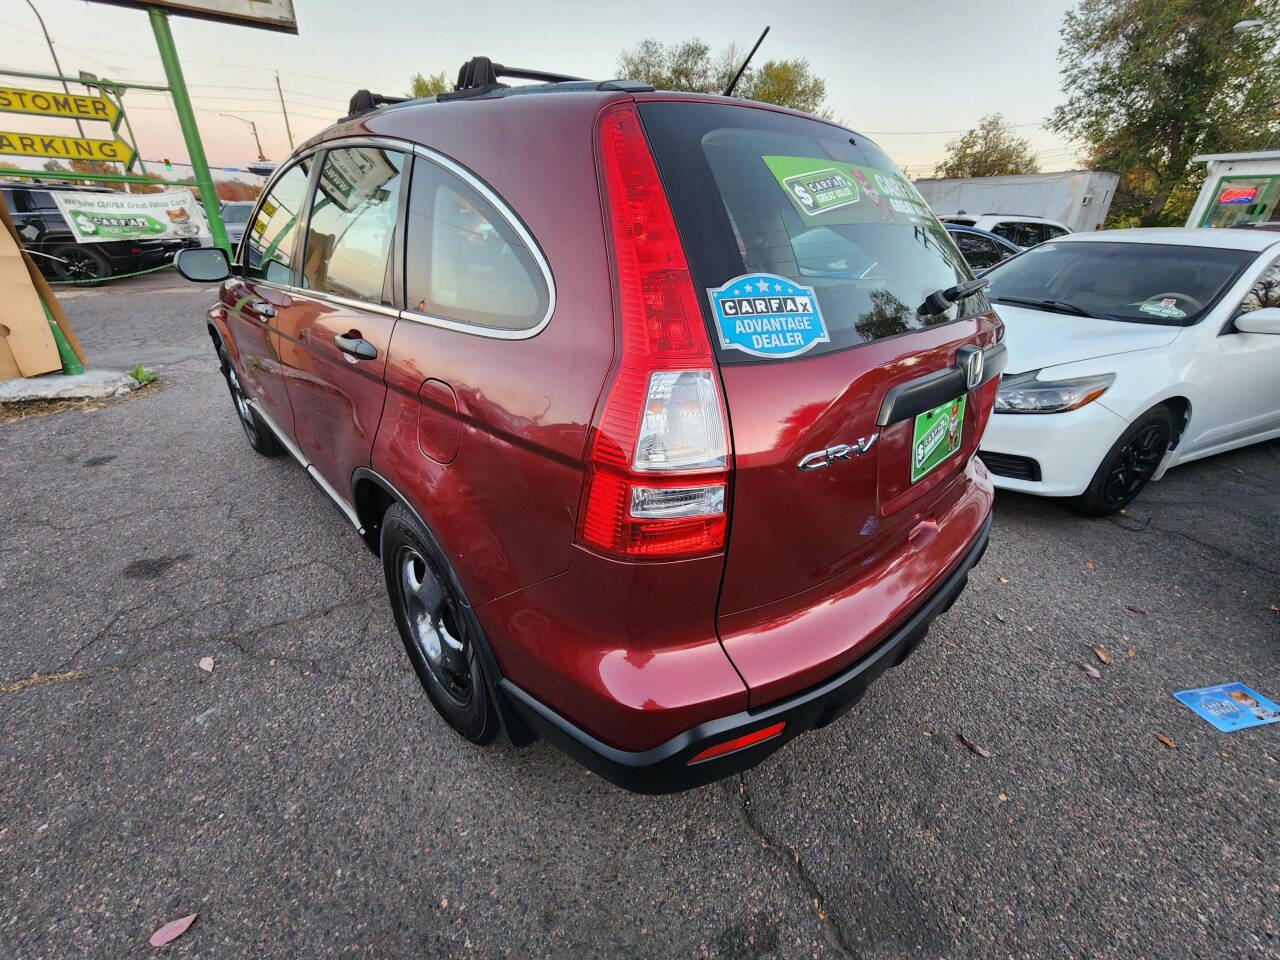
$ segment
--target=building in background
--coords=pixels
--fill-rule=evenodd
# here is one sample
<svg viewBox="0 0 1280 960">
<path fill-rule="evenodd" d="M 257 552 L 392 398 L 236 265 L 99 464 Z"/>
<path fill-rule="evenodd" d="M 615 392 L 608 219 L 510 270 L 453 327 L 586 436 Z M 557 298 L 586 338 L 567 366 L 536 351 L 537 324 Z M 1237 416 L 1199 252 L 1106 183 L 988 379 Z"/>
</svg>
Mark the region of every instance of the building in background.
<svg viewBox="0 0 1280 960">
<path fill-rule="evenodd" d="M 1201 155 L 1194 157 L 1193 161 L 1207 163 L 1205 182 L 1187 220 L 1186 227 L 1268 226 L 1280 230 L 1280 150 Z"/>
<path fill-rule="evenodd" d="M 1042 218 L 1060 223 L 1073 232 L 1091 231 L 1100 228 L 1105 219 L 1119 179 L 1117 174 L 1100 171 L 1066 171 L 1058 172 L 962 179 L 925 179 L 915 181 L 915 186 L 938 216 L 998 214 Z"/>
</svg>

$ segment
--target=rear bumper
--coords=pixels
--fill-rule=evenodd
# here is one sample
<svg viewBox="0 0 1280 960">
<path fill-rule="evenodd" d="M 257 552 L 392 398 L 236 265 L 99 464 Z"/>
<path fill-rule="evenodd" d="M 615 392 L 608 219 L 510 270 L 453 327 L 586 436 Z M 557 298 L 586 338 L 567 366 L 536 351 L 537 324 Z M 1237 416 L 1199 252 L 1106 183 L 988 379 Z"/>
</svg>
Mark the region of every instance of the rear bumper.
<svg viewBox="0 0 1280 960">
<path fill-rule="evenodd" d="M 704 722 L 648 750 L 632 752 L 606 745 L 505 678 L 498 683 L 509 704 L 528 726 L 600 776 L 624 788 L 641 793 L 669 793 L 702 785 L 754 766 L 797 735 L 829 723 L 851 708 L 861 697 L 870 683 L 888 668 L 902 663 L 923 639 L 932 621 L 947 610 L 964 589 L 969 571 L 979 562 L 987 547 L 991 520 L 989 514 L 967 552 L 917 610 L 880 644 L 856 662 L 812 688 L 767 705 Z M 786 724 L 777 735 L 739 750 L 696 763 L 689 761 L 704 750 L 781 723 Z"/>
</svg>

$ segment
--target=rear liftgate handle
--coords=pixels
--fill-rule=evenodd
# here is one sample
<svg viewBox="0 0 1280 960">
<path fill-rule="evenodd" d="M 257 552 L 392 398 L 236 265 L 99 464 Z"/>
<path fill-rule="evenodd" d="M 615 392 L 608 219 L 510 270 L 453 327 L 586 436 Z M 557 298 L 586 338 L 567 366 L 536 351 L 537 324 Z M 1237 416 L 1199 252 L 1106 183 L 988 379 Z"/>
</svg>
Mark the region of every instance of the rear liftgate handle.
<svg viewBox="0 0 1280 960">
<path fill-rule="evenodd" d="M 359 330 L 351 330 L 344 334 L 335 335 L 333 339 L 336 347 L 344 353 L 355 358 L 369 360 L 375 359 L 378 354 L 376 347 L 371 343 L 363 338 Z"/>
</svg>

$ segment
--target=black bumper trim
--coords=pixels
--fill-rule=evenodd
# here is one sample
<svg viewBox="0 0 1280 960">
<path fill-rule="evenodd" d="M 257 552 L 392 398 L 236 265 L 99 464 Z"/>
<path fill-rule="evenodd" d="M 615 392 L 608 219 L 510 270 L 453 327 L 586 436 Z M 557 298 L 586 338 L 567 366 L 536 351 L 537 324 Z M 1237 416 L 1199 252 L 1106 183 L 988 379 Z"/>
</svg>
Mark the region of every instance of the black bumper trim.
<svg viewBox="0 0 1280 960">
<path fill-rule="evenodd" d="M 881 673 L 905 660 L 924 637 L 931 622 L 949 608 L 965 587 L 969 571 L 981 560 L 988 544 L 991 520 L 990 516 L 962 559 L 923 604 L 895 632 L 867 655 L 831 678 L 803 692 L 764 706 L 702 723 L 649 750 L 634 752 L 611 747 L 567 720 L 504 677 L 498 685 L 512 707 L 533 730 L 606 780 L 632 791 L 651 794 L 675 792 L 714 781 L 754 766 L 789 740 L 806 731 L 830 723 L 852 707 Z M 771 725 L 786 720 L 782 734 L 757 745 L 693 765 L 687 763 L 694 754 L 706 748 Z"/>
</svg>

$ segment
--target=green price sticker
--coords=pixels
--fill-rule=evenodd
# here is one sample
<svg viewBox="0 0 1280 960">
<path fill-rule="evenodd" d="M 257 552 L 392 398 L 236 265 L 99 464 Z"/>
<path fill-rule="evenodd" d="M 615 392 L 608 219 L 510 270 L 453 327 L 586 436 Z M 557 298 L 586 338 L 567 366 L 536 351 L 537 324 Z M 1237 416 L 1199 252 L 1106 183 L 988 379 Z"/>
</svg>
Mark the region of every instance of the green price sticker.
<svg viewBox="0 0 1280 960">
<path fill-rule="evenodd" d="M 911 468 L 910 479 L 912 483 L 919 481 L 960 449 L 961 445 L 966 396 L 962 396 L 920 414 L 915 418 L 911 457 Z"/>
</svg>

